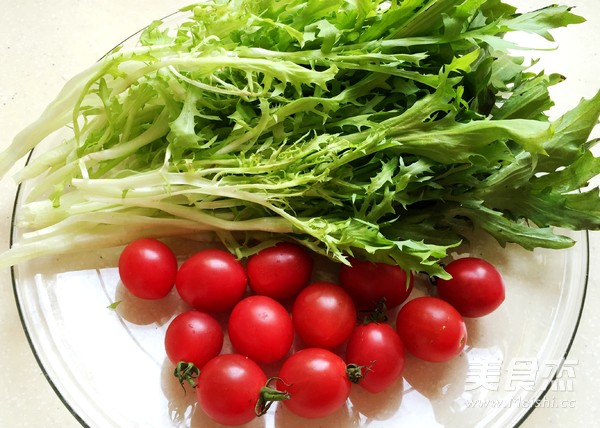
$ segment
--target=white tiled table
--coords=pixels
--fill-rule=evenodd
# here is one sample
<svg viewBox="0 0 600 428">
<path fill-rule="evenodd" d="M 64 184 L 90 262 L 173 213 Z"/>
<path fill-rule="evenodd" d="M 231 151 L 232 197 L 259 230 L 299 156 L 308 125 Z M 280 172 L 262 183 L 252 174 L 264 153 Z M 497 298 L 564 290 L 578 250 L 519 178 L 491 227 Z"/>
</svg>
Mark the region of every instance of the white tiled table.
<svg viewBox="0 0 600 428">
<path fill-rule="evenodd" d="M 13 136 L 39 114 L 67 79 L 97 59 L 109 49 L 153 19 L 163 16 L 186 4 L 184 0 L 129 0 L 125 1 L 107 0 L 55 1 L 25 0 L 10 2 L 4 0 L 0 12 L 0 148 L 8 145 Z M 17 313 L 8 269 L 0 269 L 0 404 L 0 427 L 21 428 L 26 427 L 65 428 L 81 426 L 64 406 L 43 376 L 28 345 Z M 528 428 L 554 426 L 585 427 L 597 426 L 600 410 L 597 400 L 600 377 L 598 329 L 600 325 L 600 266 L 597 262 L 600 252 L 600 234 L 592 232 L 590 241 L 592 259 L 587 299 L 580 327 L 569 357 L 578 361 L 572 391 L 564 393 L 549 392 L 547 401 L 555 403 L 558 408 L 537 408 L 523 425 Z M 556 93 L 564 107 L 572 106 L 583 96 L 591 96 L 600 86 L 600 45 L 595 41 L 600 33 L 600 2 L 593 0 L 572 0 L 568 4 L 577 6 L 577 12 L 587 17 L 590 22 L 556 34 L 561 45 L 560 54 L 554 54 L 548 68 L 568 76 L 570 82 Z M 10 218 L 15 187 L 9 178 L 0 181 L 0 192 L 3 201 L 0 205 L 0 250 L 8 247 Z M 521 4 L 528 8 L 551 3 L 551 1 L 523 0 Z M 570 404 L 563 409 L 562 402 Z"/>
</svg>

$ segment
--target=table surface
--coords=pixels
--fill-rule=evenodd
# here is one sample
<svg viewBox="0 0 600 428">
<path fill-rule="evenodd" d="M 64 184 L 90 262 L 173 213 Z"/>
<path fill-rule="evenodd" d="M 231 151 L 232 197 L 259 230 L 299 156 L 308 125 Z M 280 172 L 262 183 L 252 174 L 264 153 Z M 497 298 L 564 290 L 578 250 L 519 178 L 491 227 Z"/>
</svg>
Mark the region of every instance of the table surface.
<svg viewBox="0 0 600 428">
<path fill-rule="evenodd" d="M 0 19 L 0 62 L 2 69 L 0 80 L 0 150 L 7 146 L 15 134 L 35 118 L 69 78 L 96 60 L 109 49 L 154 19 L 166 15 L 189 2 L 180 0 L 160 1 L 130 0 L 126 1 L 106 0 L 55 1 L 21 0 L 4 4 Z M 64 406 L 44 377 L 27 342 L 15 305 L 9 269 L 0 269 L 0 377 L 0 427 L 53 427 L 67 428 L 81 426 Z M 596 426 L 600 412 L 597 400 L 597 387 L 600 383 L 600 367 L 597 363 L 600 351 L 597 333 L 600 322 L 600 265 L 594 262 L 600 252 L 600 233 L 590 232 L 591 259 L 587 297 L 579 328 L 569 355 L 571 361 L 577 361 L 576 374 L 571 391 L 564 392 L 550 391 L 546 401 L 555 405 L 536 408 L 522 426 L 527 427 L 568 426 L 573 427 Z M 600 88 L 600 45 L 596 41 L 600 26 L 600 3 L 596 0 L 573 0 L 566 3 L 576 7 L 576 12 L 586 17 L 589 22 L 553 33 L 561 47 L 542 59 L 549 69 L 567 76 L 567 83 L 555 90 L 554 97 L 558 100 L 557 111 L 574 106 L 583 97 L 589 97 Z M 0 189 L 4 202 L 0 207 L 0 251 L 8 249 L 11 212 L 16 187 L 9 176 L 23 164 L 18 163 L 0 183 Z M 528 0 L 519 2 L 528 8 L 551 4 L 550 0 Z"/>
</svg>

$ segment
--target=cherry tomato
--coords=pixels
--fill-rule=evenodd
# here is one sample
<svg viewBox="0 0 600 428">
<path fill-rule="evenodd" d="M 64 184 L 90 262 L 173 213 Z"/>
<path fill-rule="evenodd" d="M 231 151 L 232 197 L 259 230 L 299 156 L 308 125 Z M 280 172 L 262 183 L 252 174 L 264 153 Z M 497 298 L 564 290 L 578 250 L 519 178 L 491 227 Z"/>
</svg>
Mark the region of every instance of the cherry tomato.
<svg viewBox="0 0 600 428">
<path fill-rule="evenodd" d="M 344 343 L 350 336 L 356 324 L 356 311 L 353 301 L 344 289 L 334 283 L 326 282 L 317 282 L 306 287 L 297 295 L 292 308 L 292 317 L 294 329 L 304 344 L 310 347 L 319 347 L 327 349 L 332 349 Z"/>
<path fill-rule="evenodd" d="M 357 326 L 350 338 L 347 345 L 345 361 L 350 364 L 354 364 L 361 367 L 361 378 L 357 384 L 373 394 L 384 391 L 401 377 L 405 361 L 404 348 L 399 336 L 389 324 L 373 322 Z"/>
<path fill-rule="evenodd" d="M 119 258 L 118 267 L 120 278 L 123 284 L 134 296 L 145 299 L 160 299 L 166 296 L 172 289 L 175 283 L 178 265 L 175 255 L 169 247 L 159 240 L 143 238 L 132 242 L 125 247 Z"/>
<path fill-rule="evenodd" d="M 218 321 L 210 315 L 199 311 L 191 310 L 177 315 L 170 323 L 165 333 L 165 347 L 168 358 L 174 364 L 181 362 L 193 363 L 196 367 L 200 369 L 211 359 L 219 355 L 222 349 L 224 338 L 224 333 Z"/>
<path fill-rule="evenodd" d="M 466 343 L 467 337 L 466 326 L 462 317 L 450 304 L 436 297 L 423 296 L 413 299 L 402 306 L 398 313 L 396 323 L 396 329 L 407 350 L 415 356 L 426 361 L 439 362 L 450 360 L 461 353 Z"/>
<path fill-rule="evenodd" d="M 503 280 L 500 274 L 493 265 L 483 259 L 472 257 L 468 257 L 455 260 L 448 264 L 444 269 L 453 277 L 449 280 L 437 279 L 437 295 L 452 305 L 465 317 L 479 317 L 487 315 L 497 309 L 505 299 L 505 288 Z"/>
<path fill-rule="evenodd" d="M 247 356 L 259 363 L 271 363 L 282 359 L 290 350 L 294 336 L 294 332 L 291 318 L 287 310 L 278 301 L 266 296 L 249 296 L 238 303 L 231 312 L 228 323 L 228 333 L 232 345 L 237 352 Z"/>
<path fill-rule="evenodd" d="M 397 307 L 407 299 L 413 288 L 414 280 L 410 272 L 407 284 L 407 272 L 398 266 L 384 263 L 376 263 L 354 259 L 350 259 L 351 265 L 342 265 L 339 274 L 340 283 L 348 292 L 352 297 L 355 303 L 359 309 L 374 309 L 383 298 L 388 309 Z"/>
<path fill-rule="evenodd" d="M 280 370 L 277 385 L 278 391 L 284 391 L 290 393 L 290 398 L 282 402 L 284 406 L 296 415 L 307 418 L 318 418 L 327 416 L 334 412 L 344 405 L 350 394 L 351 384 L 347 376 L 345 362 L 339 356 L 328 350 L 316 348 L 305 348 L 291 355 L 283 364 Z"/>
<path fill-rule="evenodd" d="M 246 267 L 249 279 L 249 285 L 253 293 L 268 296 L 278 300 L 284 300 L 294 296 L 309 283 L 313 268 L 313 260 L 309 253 L 301 246 L 290 243 L 280 243 L 275 246 L 260 251 L 249 258 Z"/>
<path fill-rule="evenodd" d="M 222 354 L 212 359 L 204 365 L 197 379 L 196 393 L 199 405 L 209 418 L 218 423 L 231 426 L 243 425 L 256 418 L 255 407 L 260 395 L 260 391 L 267 381 L 266 375 L 257 363 L 245 356 L 237 354 Z"/>
<path fill-rule="evenodd" d="M 232 254 L 220 249 L 207 249 L 194 254 L 181 265 L 176 278 L 176 289 L 183 300 L 194 309 L 212 313 L 222 312 L 231 309 L 244 295 L 247 284 L 247 277 L 244 267 Z"/>
</svg>

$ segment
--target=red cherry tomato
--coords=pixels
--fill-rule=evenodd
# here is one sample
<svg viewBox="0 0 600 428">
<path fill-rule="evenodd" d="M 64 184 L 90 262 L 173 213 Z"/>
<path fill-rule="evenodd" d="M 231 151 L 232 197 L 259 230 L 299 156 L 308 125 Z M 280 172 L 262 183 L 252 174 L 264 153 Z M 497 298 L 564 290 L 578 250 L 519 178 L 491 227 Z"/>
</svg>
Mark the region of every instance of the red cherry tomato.
<svg viewBox="0 0 600 428">
<path fill-rule="evenodd" d="M 466 343 L 467 337 L 466 326 L 462 317 L 449 303 L 435 297 L 424 296 L 416 298 L 406 303 L 398 312 L 396 323 L 396 329 L 407 350 L 415 356 L 426 361 L 439 362 L 450 360 L 461 353 Z"/>
<path fill-rule="evenodd" d="M 500 274 L 492 264 L 480 258 L 468 257 L 452 261 L 444 269 L 453 277 L 449 280 L 437 279 L 437 295 L 452 305 L 465 317 L 479 317 L 487 315 L 497 309 L 505 299 L 505 288 L 503 280 Z"/>
<path fill-rule="evenodd" d="M 394 308 L 398 306 L 406 300 L 412 291 L 414 282 L 413 276 L 409 273 L 409 281 L 407 284 L 407 272 L 400 267 L 396 265 L 381 263 L 376 263 L 351 259 L 350 261 L 351 265 L 342 265 L 339 275 L 340 283 L 348 292 L 352 297 L 359 309 L 374 309 L 382 299 L 385 299 L 385 304 L 388 309 Z"/>
<path fill-rule="evenodd" d="M 237 352 L 247 356 L 259 363 L 271 363 L 282 359 L 290 350 L 294 336 L 294 332 L 291 318 L 287 310 L 278 301 L 266 296 L 250 296 L 239 302 L 231 312 L 228 323 L 228 333 L 232 345 Z"/>
<path fill-rule="evenodd" d="M 177 274 L 176 281 L 176 289 L 183 300 L 194 309 L 212 313 L 222 312 L 231 309 L 242 298 L 247 286 L 247 277 L 244 267 L 233 255 L 223 250 L 215 249 L 207 249 L 193 255 L 182 264 Z"/>
<path fill-rule="evenodd" d="M 256 418 L 255 407 L 260 395 L 261 388 L 266 384 L 267 378 L 260 366 L 249 358 L 238 354 L 222 354 L 212 359 L 204 365 L 197 379 L 196 393 L 199 406 L 213 421 L 225 425 L 234 426 L 246 424 Z"/>
<path fill-rule="evenodd" d="M 354 364 L 361 367 L 361 378 L 357 384 L 373 394 L 384 391 L 401 377 L 405 361 L 404 348 L 399 336 L 389 324 L 373 322 L 357 326 L 350 338 L 347 345 L 345 361 L 349 364 Z"/>
<path fill-rule="evenodd" d="M 125 247 L 119 258 L 118 267 L 120 278 L 124 286 L 135 296 L 144 299 L 160 299 L 166 296 L 174 286 L 178 265 L 175 255 L 167 245 L 155 239 L 144 239 L 134 241 Z"/>
<path fill-rule="evenodd" d="M 284 406 L 296 415 L 307 418 L 319 418 L 327 416 L 334 412 L 344 405 L 349 396 L 351 384 L 347 376 L 345 362 L 337 355 L 327 350 L 316 348 L 305 348 L 291 355 L 282 365 L 277 383 L 277 390 L 290 393 L 290 398 L 282 402 Z"/>
<path fill-rule="evenodd" d="M 208 314 L 194 310 L 190 310 L 177 315 L 171 322 L 167 328 L 165 335 L 165 349 L 168 357 L 171 362 L 176 365 L 180 362 L 193 363 L 196 367 L 200 369 L 211 359 L 219 355 L 222 349 L 224 338 L 223 330 L 217 320 Z"/>
<path fill-rule="evenodd" d="M 356 311 L 353 301 L 343 288 L 333 283 L 327 282 L 317 282 L 306 287 L 297 295 L 292 308 L 292 318 L 295 331 L 306 346 L 332 349 L 342 344 L 348 339 L 356 324 Z"/>
<path fill-rule="evenodd" d="M 269 296 L 277 300 L 284 300 L 294 296 L 309 283 L 313 268 L 313 260 L 310 255 L 303 247 L 290 243 L 280 243 L 275 246 L 260 251 L 250 257 L 246 267 L 249 279 L 249 285 L 254 294 Z"/>
</svg>

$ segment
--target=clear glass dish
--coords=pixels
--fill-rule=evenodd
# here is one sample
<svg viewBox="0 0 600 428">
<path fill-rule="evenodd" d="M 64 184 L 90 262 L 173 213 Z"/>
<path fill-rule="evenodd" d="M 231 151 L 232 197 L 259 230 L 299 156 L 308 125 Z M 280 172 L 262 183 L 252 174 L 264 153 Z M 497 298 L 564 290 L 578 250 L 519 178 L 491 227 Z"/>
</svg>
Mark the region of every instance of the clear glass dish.
<svg viewBox="0 0 600 428">
<path fill-rule="evenodd" d="M 575 335 L 585 298 L 589 257 L 587 232 L 566 232 L 578 242 L 568 250 L 538 250 L 530 252 L 514 246 L 502 248 L 485 236 L 475 236 L 469 247 L 459 248 L 454 257 L 470 254 L 490 260 L 500 269 L 507 286 L 507 299 L 499 310 L 484 318 L 467 320 L 469 339 L 464 353 L 449 363 L 424 363 L 407 355 L 404 377 L 388 392 L 372 395 L 354 386 L 347 406 L 324 420 L 308 420 L 297 418 L 280 406 L 273 406 L 267 415 L 252 422 L 251 427 L 431 427 L 507 427 L 520 425 L 549 389 L 567 385 L 575 362 L 568 359 L 568 351 Z M 18 265 L 12 269 L 14 291 L 23 325 L 34 354 L 50 384 L 78 421 L 85 427 L 151 428 L 216 426 L 195 406 L 193 391 L 185 392 L 172 375 L 173 367 L 166 357 L 163 345 L 164 332 L 171 319 L 186 308 L 175 292 L 160 301 L 143 301 L 130 295 L 120 283 L 116 266 L 120 248 L 74 255 L 45 257 Z M 182 259 L 209 244 L 174 238 L 168 242 Z M 21 232 L 16 226 L 22 199 L 29 187 L 25 185 L 20 187 L 14 206 L 11 244 L 18 241 Z M 335 267 L 320 259 L 314 279 L 336 279 Z M 426 278 L 418 278 L 412 297 L 427 293 L 430 286 Z M 115 302 L 121 302 L 114 310 L 109 307 Z"/>
<path fill-rule="evenodd" d="M 388 392 L 370 396 L 354 385 L 349 406 L 326 420 L 310 421 L 299 419 L 275 405 L 265 417 L 255 420 L 250 426 L 307 427 L 313 426 L 426 427 L 504 427 L 518 425 L 535 407 L 536 400 L 541 400 L 557 375 L 559 382 L 568 382 L 574 363 L 567 358 L 569 348 L 575 334 L 585 297 L 589 256 L 586 232 L 570 233 L 578 244 L 567 250 L 538 250 L 531 252 L 512 246 L 503 249 L 486 237 L 477 237 L 470 246 L 459 251 L 454 256 L 472 254 L 493 261 L 504 276 L 507 287 L 507 299 L 497 311 L 483 318 L 467 320 L 469 335 L 467 348 L 461 356 L 448 363 L 425 363 L 408 356 L 403 380 Z M 160 301 L 144 301 L 131 296 L 120 282 L 116 266 L 120 248 L 74 255 L 46 257 L 21 264 L 13 268 L 14 289 L 24 328 L 40 366 L 56 392 L 82 425 L 92 427 L 203 427 L 212 425 L 201 412 L 194 410 L 194 393 L 184 392 L 172 374 L 173 367 L 166 357 L 163 345 L 163 334 L 170 320 L 186 308 L 175 292 Z M 209 244 L 183 240 L 170 240 L 181 259 Z M 315 278 L 335 280 L 335 268 L 325 261 L 319 261 Z M 429 285 L 425 278 L 418 278 L 412 297 L 427 293 Z M 15 204 L 15 218 L 21 204 L 20 195 Z M 13 243 L 19 239 L 19 231 L 14 228 Z M 121 302 L 115 309 L 108 308 L 113 302 Z"/>
</svg>

